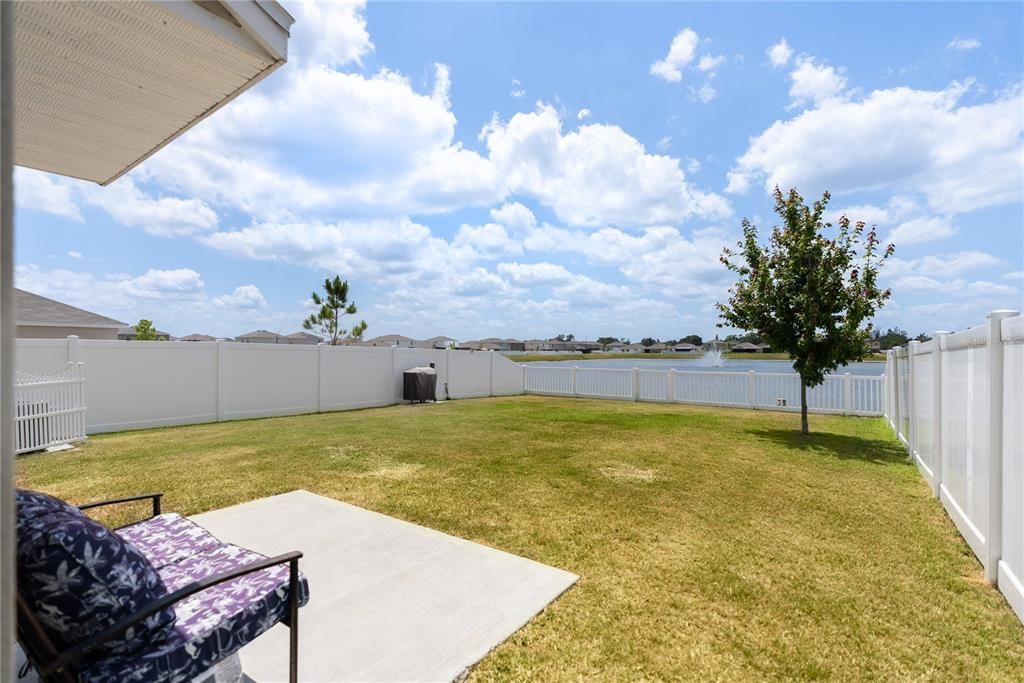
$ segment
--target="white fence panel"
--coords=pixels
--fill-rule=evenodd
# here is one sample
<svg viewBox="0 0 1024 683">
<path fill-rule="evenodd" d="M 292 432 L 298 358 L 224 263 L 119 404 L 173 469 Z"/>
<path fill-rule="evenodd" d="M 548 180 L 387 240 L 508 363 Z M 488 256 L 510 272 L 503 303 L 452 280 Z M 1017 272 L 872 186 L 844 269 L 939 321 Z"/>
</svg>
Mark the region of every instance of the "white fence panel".
<svg viewBox="0 0 1024 683">
<path fill-rule="evenodd" d="M 658 402 L 669 402 L 793 411 L 800 411 L 800 380 L 797 374 L 743 372 L 630 370 L 543 366 L 526 367 L 525 393 Z M 808 390 L 808 405 L 811 412 L 865 415 L 882 415 L 882 377 L 845 375 L 828 375 L 824 384 Z"/>
<path fill-rule="evenodd" d="M 914 381 L 911 394 L 911 400 L 916 409 L 910 419 L 914 436 L 912 444 L 912 456 L 925 478 L 934 485 L 936 464 L 938 455 L 934 447 L 934 430 L 936 419 L 934 412 L 934 379 L 937 341 L 933 340 L 922 344 L 912 344 L 908 358 L 911 364 Z"/>
<path fill-rule="evenodd" d="M 1024 444 L 1024 320 L 1017 311 L 993 311 L 985 324 L 954 334 L 938 332 L 930 343 L 912 342 L 910 351 L 896 348 L 888 353 L 885 381 L 886 417 L 938 496 L 959 531 L 979 559 L 989 582 L 997 584 L 1019 617 L 1024 621 Z"/>
<path fill-rule="evenodd" d="M 434 363 L 437 374 L 437 399 L 523 394 L 524 370 L 496 353 L 446 350 L 259 344 L 228 342 L 136 342 L 105 340 L 80 340 L 71 336 L 64 340 L 18 340 L 16 359 L 19 371 L 82 361 L 90 377 L 89 408 L 85 413 L 85 429 L 88 433 L 387 405 L 402 401 L 402 371 Z"/>
<path fill-rule="evenodd" d="M 634 398 L 633 371 L 629 369 L 610 369 L 585 368 L 576 370 L 576 395 L 582 397 L 631 400 Z"/>
<path fill-rule="evenodd" d="M 450 381 L 449 394 L 452 399 L 464 398 L 491 396 L 491 358 L 494 354 L 488 351 L 453 351 L 451 355 Z"/>
<path fill-rule="evenodd" d="M 63 367 L 65 363 L 77 360 L 70 357 L 69 344 L 78 342 L 75 336 L 72 343 L 66 339 L 41 339 L 37 340 L 19 339 L 15 340 L 15 354 L 17 371 L 28 375 L 49 373 L 55 368 Z"/>
<path fill-rule="evenodd" d="M 14 394 L 15 422 L 15 452 L 20 454 L 83 440 L 85 436 L 84 400 L 82 363 L 65 363 L 61 369 L 45 373 L 28 374 L 20 372 L 16 374 Z"/>
<path fill-rule="evenodd" d="M 984 558 L 988 528 L 989 444 L 989 412 L 987 325 L 948 336 L 942 359 L 942 375 L 945 385 L 942 390 L 942 416 L 941 449 L 942 467 L 940 491 L 942 499 L 962 534 L 979 557 Z M 917 413 L 919 406 L 912 403 L 912 409 Z"/>
<path fill-rule="evenodd" d="M 325 345 L 320 347 L 320 409 L 324 411 L 371 407 L 389 405 L 395 402 L 395 389 L 391 382 L 393 374 L 393 355 L 390 348 L 363 347 L 334 347 Z"/>
<path fill-rule="evenodd" d="M 636 374 L 636 399 L 643 401 L 648 401 L 661 402 L 669 400 L 669 392 L 668 387 L 669 377 L 669 373 L 664 371 L 638 370 L 633 370 Z"/>
<path fill-rule="evenodd" d="M 524 368 L 498 353 L 492 353 L 493 377 L 492 395 L 517 395 L 524 393 Z"/>
<path fill-rule="evenodd" d="M 570 396 L 574 396 L 574 369 L 570 367 L 546 367 L 526 366 L 525 371 L 525 387 L 526 393 L 536 394 Z"/>
<path fill-rule="evenodd" d="M 675 397 L 676 402 L 725 406 L 750 407 L 749 390 L 748 384 L 750 380 L 747 373 L 696 371 L 681 371 L 677 373 Z"/>
<path fill-rule="evenodd" d="M 218 394 L 216 343 L 208 343 L 200 345 L 183 342 L 135 342 L 104 340 L 80 340 L 80 355 L 89 377 L 89 393 L 86 420 L 88 433 L 94 432 L 217 421 Z"/>
<path fill-rule="evenodd" d="M 1001 336 L 1004 347 L 1003 389 L 1002 518 L 1002 555 L 998 563 L 998 585 L 1019 617 L 1024 621 L 1024 317 L 1018 316 L 1001 321 Z"/>
</svg>

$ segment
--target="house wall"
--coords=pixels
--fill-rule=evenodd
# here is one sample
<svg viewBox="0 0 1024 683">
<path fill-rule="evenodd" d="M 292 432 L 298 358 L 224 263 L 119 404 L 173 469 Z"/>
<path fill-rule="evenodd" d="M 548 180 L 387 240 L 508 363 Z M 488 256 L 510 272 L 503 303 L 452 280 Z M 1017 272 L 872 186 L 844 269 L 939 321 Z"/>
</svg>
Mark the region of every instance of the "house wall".
<svg viewBox="0 0 1024 683">
<path fill-rule="evenodd" d="M 17 339 L 63 339 L 74 334 L 81 339 L 101 339 L 116 340 L 118 336 L 118 328 L 94 328 L 72 327 L 17 325 Z"/>
<path fill-rule="evenodd" d="M 85 377 L 86 429 L 88 433 L 389 405 L 402 401 L 402 373 L 410 368 L 436 363 L 438 400 L 523 393 L 524 369 L 494 352 L 447 350 L 221 342 L 174 342 L 144 343 L 114 340 L 66 340 L 26 339 L 17 341 L 16 360 L 17 371 L 36 374 L 53 371 L 69 361 L 83 361 Z"/>
</svg>

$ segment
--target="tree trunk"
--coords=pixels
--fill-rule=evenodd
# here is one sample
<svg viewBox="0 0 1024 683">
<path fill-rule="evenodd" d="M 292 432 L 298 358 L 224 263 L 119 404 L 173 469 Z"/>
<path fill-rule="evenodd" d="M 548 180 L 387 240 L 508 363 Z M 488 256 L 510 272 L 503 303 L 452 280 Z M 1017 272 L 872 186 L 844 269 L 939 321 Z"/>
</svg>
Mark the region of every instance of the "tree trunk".
<svg viewBox="0 0 1024 683">
<path fill-rule="evenodd" d="M 807 400 L 807 386 L 804 380 L 801 378 L 800 398 L 801 404 L 801 435 L 809 435 Z"/>
</svg>

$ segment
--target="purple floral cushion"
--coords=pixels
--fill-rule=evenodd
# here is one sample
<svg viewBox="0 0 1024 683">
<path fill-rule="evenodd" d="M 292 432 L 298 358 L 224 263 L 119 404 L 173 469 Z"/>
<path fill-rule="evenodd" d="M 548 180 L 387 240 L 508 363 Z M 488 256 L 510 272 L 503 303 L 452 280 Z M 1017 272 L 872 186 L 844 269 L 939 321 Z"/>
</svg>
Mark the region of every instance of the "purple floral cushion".
<svg viewBox="0 0 1024 683">
<path fill-rule="evenodd" d="M 202 591 L 176 604 L 177 622 L 169 639 L 157 647 L 130 657 L 112 657 L 79 672 L 81 683 L 113 683 L 123 681 L 157 681 L 169 683 L 183 683 L 191 680 L 286 618 L 288 614 L 289 566 L 284 564 L 247 575 Z M 174 591 L 196 581 L 264 559 L 260 554 L 227 543 L 165 566 L 159 571 L 169 591 Z M 299 591 L 300 606 L 308 603 L 309 591 L 306 579 L 300 576 Z"/>
<path fill-rule="evenodd" d="M 159 570 L 170 564 L 195 555 L 200 552 L 216 548 L 223 544 L 218 539 L 205 529 L 191 521 L 175 513 L 160 515 L 117 530 L 118 535 L 128 541 L 146 557 L 155 569 Z"/>
<path fill-rule="evenodd" d="M 166 594 L 166 589 L 159 575 L 141 553 L 102 524 L 87 517 L 78 509 L 48 495 L 19 489 L 16 497 L 18 590 L 57 648 L 62 649 L 91 636 Z M 165 609 L 156 613 L 117 639 L 103 643 L 92 652 L 90 659 L 133 653 L 168 638 L 176 617 L 172 609 Z"/>
</svg>

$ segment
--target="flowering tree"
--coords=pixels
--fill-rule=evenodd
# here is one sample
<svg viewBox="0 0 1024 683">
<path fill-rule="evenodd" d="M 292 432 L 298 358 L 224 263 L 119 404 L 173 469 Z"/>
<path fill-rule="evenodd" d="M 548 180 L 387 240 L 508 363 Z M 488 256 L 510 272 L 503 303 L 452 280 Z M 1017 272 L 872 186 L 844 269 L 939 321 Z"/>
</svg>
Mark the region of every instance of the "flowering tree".
<svg viewBox="0 0 1024 683">
<path fill-rule="evenodd" d="M 775 350 L 788 353 L 801 380 L 801 433 L 808 434 L 806 388 L 823 384 L 826 374 L 849 362 L 864 360 L 871 331 L 871 319 L 889 297 L 891 291 L 878 289 L 877 278 L 881 264 L 895 251 L 891 243 L 881 251 L 874 227 L 865 233 L 864 222 L 853 224 L 843 215 L 836 226 L 822 221 L 830 196 L 827 192 L 809 208 L 794 188 L 785 196 L 777 186 L 774 192 L 775 210 L 784 223 L 773 228 L 767 245 L 760 245 L 756 226 L 743 218 L 743 239 L 737 243 L 737 251 L 724 248 L 721 262 L 739 278 L 729 292 L 728 302 L 715 304 L 726 324 L 760 334 Z"/>
</svg>

